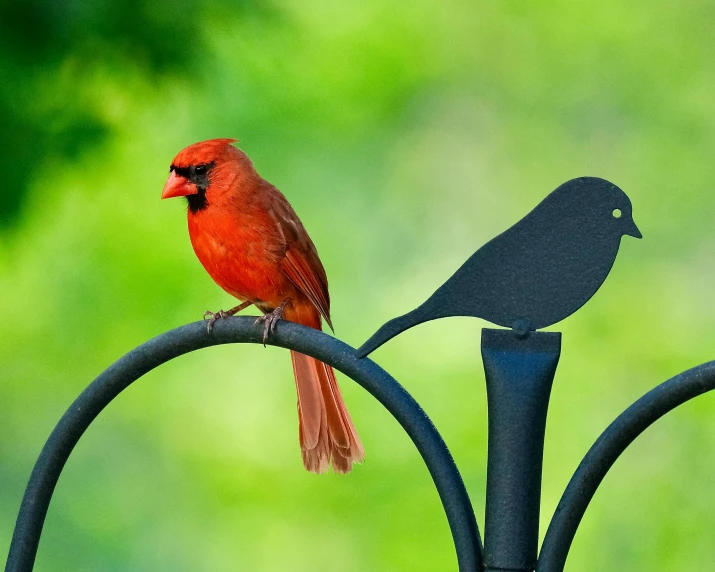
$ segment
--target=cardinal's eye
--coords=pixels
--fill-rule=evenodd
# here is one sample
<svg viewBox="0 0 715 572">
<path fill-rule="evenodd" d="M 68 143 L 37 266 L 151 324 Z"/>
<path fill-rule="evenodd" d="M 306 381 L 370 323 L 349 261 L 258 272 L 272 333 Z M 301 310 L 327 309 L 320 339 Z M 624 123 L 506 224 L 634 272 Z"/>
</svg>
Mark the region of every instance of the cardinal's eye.
<svg viewBox="0 0 715 572">
<path fill-rule="evenodd" d="M 207 166 L 203 164 L 195 167 L 195 174 L 201 176 L 205 175 L 207 172 Z"/>
</svg>

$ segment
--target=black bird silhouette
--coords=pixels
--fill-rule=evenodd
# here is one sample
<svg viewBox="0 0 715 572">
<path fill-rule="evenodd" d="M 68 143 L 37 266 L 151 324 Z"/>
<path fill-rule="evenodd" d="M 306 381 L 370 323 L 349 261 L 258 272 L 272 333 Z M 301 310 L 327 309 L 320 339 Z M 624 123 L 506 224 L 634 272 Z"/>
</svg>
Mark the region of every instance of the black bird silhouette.
<svg viewBox="0 0 715 572">
<path fill-rule="evenodd" d="M 501 326 L 513 328 L 518 335 L 525 336 L 531 331 L 552 325 L 571 315 L 589 300 L 604 282 L 614 264 L 622 235 L 643 238 L 632 218 L 632 205 L 626 194 L 615 185 L 603 179 L 592 177 L 583 177 L 567 181 L 549 195 L 526 216 L 512 227 L 483 246 L 464 263 L 460 269 L 423 304 L 411 312 L 386 323 L 356 352 L 360 358 L 364 357 L 398 334 L 425 321 L 451 316 L 470 316 L 479 317 Z"/>
</svg>

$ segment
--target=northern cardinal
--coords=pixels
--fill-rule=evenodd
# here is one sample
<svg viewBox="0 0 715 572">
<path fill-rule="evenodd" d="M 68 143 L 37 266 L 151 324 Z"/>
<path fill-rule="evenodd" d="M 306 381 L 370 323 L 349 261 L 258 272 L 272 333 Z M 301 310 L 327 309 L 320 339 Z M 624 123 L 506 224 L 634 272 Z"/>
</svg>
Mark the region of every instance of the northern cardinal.
<svg viewBox="0 0 715 572">
<path fill-rule="evenodd" d="M 169 178 L 163 190 L 162 199 L 184 196 L 188 203 L 188 229 L 193 248 L 202 265 L 217 284 L 243 303 L 228 311 L 207 312 L 209 333 L 217 319 L 228 317 L 253 304 L 264 314 L 256 321 L 264 321 L 264 342 L 280 318 L 321 330 L 321 316 L 332 329 L 327 277 L 314 245 L 294 210 L 281 192 L 258 175 L 247 155 L 232 145 L 235 139 L 214 139 L 187 146 L 172 161 Z M 299 435 L 303 464 L 308 471 L 323 473 L 331 463 L 336 473 L 348 473 L 355 462 L 361 462 L 364 457 L 363 447 L 349 415 L 331 367 L 311 357 L 291 351 L 298 401 Z"/>
</svg>

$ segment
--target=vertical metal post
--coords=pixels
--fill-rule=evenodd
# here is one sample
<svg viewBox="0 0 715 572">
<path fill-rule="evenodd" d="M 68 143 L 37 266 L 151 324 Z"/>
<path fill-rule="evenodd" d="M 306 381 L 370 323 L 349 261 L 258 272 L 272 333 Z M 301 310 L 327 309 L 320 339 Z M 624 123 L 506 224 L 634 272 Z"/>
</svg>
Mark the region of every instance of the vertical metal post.
<svg viewBox="0 0 715 572">
<path fill-rule="evenodd" d="M 520 571 L 532 571 L 536 567 L 544 437 L 548 405 L 553 379 L 560 355 L 561 333 L 531 332 L 523 337 L 511 330 L 484 329 L 482 333 L 482 355 L 486 376 L 488 407 L 488 455 L 484 558 L 485 570 Z"/>
</svg>

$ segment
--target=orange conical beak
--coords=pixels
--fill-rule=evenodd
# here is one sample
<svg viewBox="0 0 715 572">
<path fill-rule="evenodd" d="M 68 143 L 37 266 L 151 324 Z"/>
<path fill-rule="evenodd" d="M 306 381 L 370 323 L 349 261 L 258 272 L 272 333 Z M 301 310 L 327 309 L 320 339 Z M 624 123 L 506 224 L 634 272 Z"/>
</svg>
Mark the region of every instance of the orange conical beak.
<svg viewBox="0 0 715 572">
<path fill-rule="evenodd" d="M 172 171 L 169 178 L 164 186 L 161 198 L 164 199 L 175 197 L 192 195 L 194 194 L 198 194 L 198 189 L 196 185 L 192 183 L 182 176 L 177 175 L 175 171 Z"/>
</svg>

